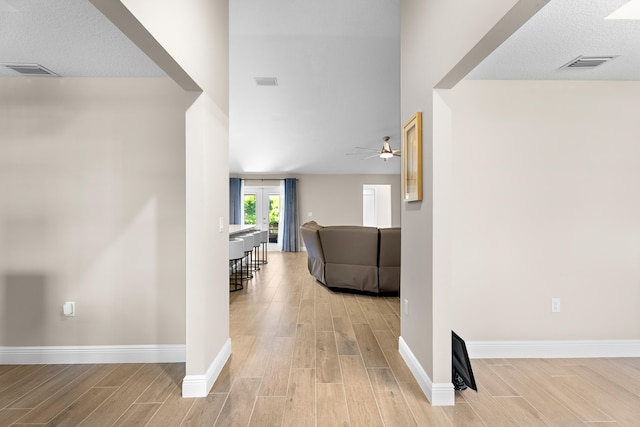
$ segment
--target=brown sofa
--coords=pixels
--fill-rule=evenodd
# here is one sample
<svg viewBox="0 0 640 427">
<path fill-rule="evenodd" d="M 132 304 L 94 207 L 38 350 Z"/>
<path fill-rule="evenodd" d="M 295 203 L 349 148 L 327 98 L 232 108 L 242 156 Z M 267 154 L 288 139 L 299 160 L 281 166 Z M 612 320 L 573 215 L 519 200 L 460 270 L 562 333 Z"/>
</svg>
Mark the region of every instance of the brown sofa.
<svg viewBox="0 0 640 427">
<path fill-rule="evenodd" d="M 352 226 L 322 226 L 312 221 L 300 226 L 301 233 L 308 255 L 308 271 L 320 282 L 330 288 L 345 289 L 374 293 L 392 293 L 400 291 L 400 228 L 379 229 L 374 227 Z"/>
</svg>

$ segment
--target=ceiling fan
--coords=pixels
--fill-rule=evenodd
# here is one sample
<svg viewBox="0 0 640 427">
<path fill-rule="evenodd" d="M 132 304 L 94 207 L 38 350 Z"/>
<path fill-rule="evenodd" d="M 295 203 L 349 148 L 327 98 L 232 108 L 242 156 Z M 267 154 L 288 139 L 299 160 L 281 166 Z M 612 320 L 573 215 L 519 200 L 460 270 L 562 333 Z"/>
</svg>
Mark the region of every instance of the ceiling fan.
<svg viewBox="0 0 640 427">
<path fill-rule="evenodd" d="M 388 142 L 390 138 L 389 136 L 383 136 L 383 145 L 381 150 L 377 150 L 369 148 L 361 147 L 355 147 L 356 149 L 363 150 L 371 152 L 371 154 L 365 157 L 361 158 L 361 160 L 377 157 L 381 158 L 386 162 L 389 158 L 393 158 L 395 156 L 400 156 L 401 154 L 400 150 L 391 149 L 390 145 Z M 364 153 L 347 153 L 347 155 L 361 155 Z"/>
</svg>

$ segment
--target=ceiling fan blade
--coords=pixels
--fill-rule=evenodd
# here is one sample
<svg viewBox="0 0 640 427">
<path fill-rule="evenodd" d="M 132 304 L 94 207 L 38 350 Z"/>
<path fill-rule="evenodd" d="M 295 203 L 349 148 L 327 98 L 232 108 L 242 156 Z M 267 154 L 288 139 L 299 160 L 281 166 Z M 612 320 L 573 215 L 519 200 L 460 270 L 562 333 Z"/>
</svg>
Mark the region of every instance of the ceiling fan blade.
<svg viewBox="0 0 640 427">
<path fill-rule="evenodd" d="M 360 158 L 360 160 L 364 160 L 369 159 L 376 157 L 381 157 L 386 162 L 388 158 L 396 156 L 400 156 L 400 151 L 391 149 L 390 145 L 388 142 L 390 138 L 386 136 L 382 138 L 384 142 L 381 150 L 374 149 L 366 147 L 361 147 L 357 146 L 353 148 L 364 150 L 372 154 L 365 157 Z M 361 155 L 364 153 L 346 153 L 346 155 Z"/>
</svg>

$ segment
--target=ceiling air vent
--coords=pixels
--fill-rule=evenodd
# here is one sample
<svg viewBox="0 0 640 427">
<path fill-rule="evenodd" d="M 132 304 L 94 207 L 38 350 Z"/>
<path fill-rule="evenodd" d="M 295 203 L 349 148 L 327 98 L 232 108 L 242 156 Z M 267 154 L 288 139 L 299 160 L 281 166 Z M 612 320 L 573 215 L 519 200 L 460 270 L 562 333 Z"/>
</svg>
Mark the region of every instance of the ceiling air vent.
<svg viewBox="0 0 640 427">
<path fill-rule="evenodd" d="M 13 70 L 25 76 L 51 76 L 58 77 L 58 75 L 46 68 L 38 64 L 18 64 L 2 63 L 0 65 Z"/>
<path fill-rule="evenodd" d="M 597 67 L 614 59 L 618 56 L 595 56 L 591 57 L 587 56 L 579 56 L 560 68 L 581 69 L 589 69 Z"/>
<path fill-rule="evenodd" d="M 273 77 L 255 77 L 255 80 L 258 86 L 278 86 L 277 78 Z"/>
</svg>

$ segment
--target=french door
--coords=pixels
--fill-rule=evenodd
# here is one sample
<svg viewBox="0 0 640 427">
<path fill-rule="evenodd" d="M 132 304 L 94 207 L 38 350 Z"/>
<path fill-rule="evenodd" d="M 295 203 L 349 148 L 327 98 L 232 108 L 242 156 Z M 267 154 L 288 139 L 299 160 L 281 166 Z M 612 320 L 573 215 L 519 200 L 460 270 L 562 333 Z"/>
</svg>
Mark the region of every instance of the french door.
<svg viewBox="0 0 640 427">
<path fill-rule="evenodd" d="M 257 229 L 269 231 L 269 250 L 275 250 L 279 247 L 278 243 L 278 239 L 280 223 L 280 203 L 282 199 L 280 187 L 263 187 L 245 186 L 243 193 L 243 224 L 252 225 L 256 225 Z"/>
</svg>

